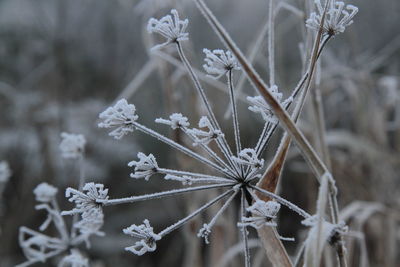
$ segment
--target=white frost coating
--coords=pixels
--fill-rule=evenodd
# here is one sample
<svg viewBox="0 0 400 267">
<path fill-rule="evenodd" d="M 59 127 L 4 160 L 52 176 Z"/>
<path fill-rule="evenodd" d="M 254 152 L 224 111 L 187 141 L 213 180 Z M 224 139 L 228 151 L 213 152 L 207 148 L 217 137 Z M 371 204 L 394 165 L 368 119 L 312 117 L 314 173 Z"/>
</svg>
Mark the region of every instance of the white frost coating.
<svg viewBox="0 0 400 267">
<path fill-rule="evenodd" d="M 101 207 L 101 203 L 108 199 L 108 189 L 104 189 L 104 184 L 97 184 L 93 183 L 86 183 L 83 188 L 81 192 L 75 189 L 71 188 L 66 188 L 66 196 L 70 202 L 75 202 L 75 208 L 70 211 L 64 211 L 60 214 L 65 215 L 71 215 L 79 213 L 83 214 L 88 212 L 93 209 L 98 209 Z"/>
<path fill-rule="evenodd" d="M 123 232 L 126 234 L 139 239 L 133 246 L 127 247 L 124 249 L 140 256 L 148 252 L 152 252 L 156 250 L 156 241 L 162 239 L 160 235 L 154 233 L 153 229 L 150 225 L 149 221 L 146 218 L 141 225 L 136 225 L 134 224 L 127 228 L 123 229 Z"/>
<path fill-rule="evenodd" d="M 108 134 L 116 139 L 121 139 L 125 135 L 134 130 L 133 124 L 139 117 L 135 114 L 136 110 L 135 106 L 133 104 L 129 104 L 125 99 L 121 99 L 112 107 L 107 108 L 106 110 L 100 113 L 99 118 L 103 120 L 103 122 L 98 123 L 98 127 L 103 128 L 116 128 Z"/>
<path fill-rule="evenodd" d="M 143 178 L 147 181 L 148 181 L 151 176 L 155 173 L 156 173 L 158 169 L 158 165 L 155 158 L 151 153 L 147 157 L 144 153 L 140 152 L 138 154 L 139 161 L 132 161 L 128 163 L 129 168 L 130 167 L 134 167 L 134 171 L 130 175 L 130 177 L 138 179 Z"/>
<path fill-rule="evenodd" d="M 0 183 L 4 183 L 8 181 L 12 174 L 8 164 L 6 161 L 1 161 L 0 164 Z"/>
<path fill-rule="evenodd" d="M 86 140 L 84 136 L 80 134 L 74 134 L 62 132 L 61 135 L 62 140 L 59 147 L 60 147 L 62 157 L 65 158 L 77 159 L 78 158 L 83 154 L 85 148 Z"/>
<path fill-rule="evenodd" d="M 246 227 L 250 226 L 254 228 L 258 229 L 264 226 L 276 226 L 276 224 L 273 220 L 277 217 L 276 216 L 280 209 L 281 205 L 274 201 L 268 201 L 266 202 L 262 200 L 258 199 L 251 206 L 246 209 L 247 211 L 252 213 L 252 217 L 242 217 L 242 223 L 238 223 L 238 226 L 246 226 Z"/>
<path fill-rule="evenodd" d="M 334 35 L 344 32 L 346 27 L 352 24 L 354 16 L 358 13 L 358 8 L 353 5 L 346 5 L 346 7 L 344 2 L 332 0 L 328 6 L 326 15 L 324 21 L 323 26 L 323 34 Z M 316 12 L 312 12 L 309 19 L 306 20 L 306 26 L 314 30 L 318 31 L 320 28 L 322 18 L 324 11 L 324 7 L 321 2 L 321 0 L 315 0 L 315 6 L 316 4 L 318 15 Z"/>
<path fill-rule="evenodd" d="M 209 120 L 206 116 L 202 116 L 198 124 L 200 128 L 205 128 L 209 129 L 206 131 L 194 128 L 192 129 L 188 129 L 187 132 L 193 136 L 195 140 L 193 145 L 197 145 L 202 144 L 206 145 L 210 143 L 211 141 L 224 136 L 224 135 L 221 130 L 217 129 L 214 128 Z"/>
<path fill-rule="evenodd" d="M 239 157 L 234 157 L 233 155 L 232 159 L 236 162 L 243 165 L 247 165 L 251 167 L 252 168 L 259 169 L 263 167 L 264 163 L 264 159 L 259 159 L 255 150 L 253 149 L 247 148 L 242 150 L 241 150 L 239 154 Z"/>
<path fill-rule="evenodd" d="M 30 229 L 25 227 L 20 227 L 19 232 L 19 244 L 22 249 L 24 254 L 28 261 L 19 265 L 23 266 L 27 266 L 31 262 L 45 262 L 49 258 L 54 256 L 58 254 L 65 249 L 67 245 L 61 239 L 57 238 L 53 238 Z"/>
<path fill-rule="evenodd" d="M 89 260 L 83 256 L 82 255 L 77 249 L 72 249 L 70 254 L 66 256 L 59 262 L 58 267 L 89 267 Z"/>
<path fill-rule="evenodd" d="M 240 68 L 237 61 L 236 57 L 229 51 L 225 51 L 220 49 L 217 49 L 212 51 L 206 48 L 202 50 L 206 56 L 205 60 L 207 64 L 204 64 L 203 67 L 206 71 L 208 75 L 216 79 L 217 79 L 224 75 L 229 71 L 234 69 L 239 70 Z"/>
<path fill-rule="evenodd" d="M 155 122 L 158 123 L 169 125 L 173 130 L 180 128 L 185 128 L 190 126 L 189 121 L 188 123 L 188 118 L 184 116 L 180 113 L 174 113 L 169 117 L 170 119 L 168 120 L 160 118 L 156 119 Z"/>
<path fill-rule="evenodd" d="M 59 190 L 55 187 L 46 183 L 40 183 L 33 191 L 33 192 L 35 195 L 36 201 L 41 202 L 50 202 L 55 196 L 58 191 Z"/>
<path fill-rule="evenodd" d="M 82 219 L 76 223 L 75 222 L 74 227 L 78 229 L 82 236 L 80 238 L 84 239 L 86 243 L 87 247 L 90 247 L 89 237 L 93 235 L 102 236 L 106 235 L 102 232 L 100 230 L 104 223 L 104 216 L 102 210 L 99 208 L 93 208 L 95 209 L 91 209 L 86 212 L 82 214 Z"/>
<path fill-rule="evenodd" d="M 159 49 L 169 44 L 189 40 L 188 35 L 189 35 L 186 31 L 189 21 L 188 19 L 180 20 L 178 12 L 174 8 L 171 11 L 173 18 L 169 15 L 164 16 L 159 20 L 152 18 L 148 21 L 147 29 L 149 33 L 158 33 L 167 39 L 164 43 L 155 46 L 151 49 Z"/>
<path fill-rule="evenodd" d="M 276 117 L 274 115 L 271 108 L 270 107 L 263 97 L 259 96 L 255 96 L 253 97 L 247 97 L 247 100 L 253 105 L 248 107 L 248 109 L 256 113 L 260 113 L 265 121 L 268 122 L 276 123 L 278 121 Z M 274 85 L 275 86 L 271 86 L 268 90 L 278 102 L 281 102 L 282 98 L 282 93 L 279 92 L 278 87 Z"/>
</svg>

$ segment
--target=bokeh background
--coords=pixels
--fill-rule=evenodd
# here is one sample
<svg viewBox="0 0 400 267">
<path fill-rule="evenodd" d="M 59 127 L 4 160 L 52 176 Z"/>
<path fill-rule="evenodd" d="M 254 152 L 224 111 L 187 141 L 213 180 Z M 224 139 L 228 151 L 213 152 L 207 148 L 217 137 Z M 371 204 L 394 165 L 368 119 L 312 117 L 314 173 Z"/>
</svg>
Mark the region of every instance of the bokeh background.
<svg viewBox="0 0 400 267">
<path fill-rule="evenodd" d="M 71 204 L 63 197 L 66 186 L 77 187 L 79 172 L 75 161 L 62 159 L 59 152 L 60 132 L 83 133 L 87 140 L 84 167 L 87 180 L 104 183 L 114 198 L 171 188 L 175 185 L 155 178 L 145 182 L 130 179 L 127 163 L 135 158 L 138 151 L 155 154 L 161 166 L 199 171 L 201 166 L 155 140 L 136 132 L 118 141 L 108 136 L 106 131 L 97 128 L 98 114 L 122 96 L 136 105 L 141 122 L 174 138 L 180 138 L 154 122 L 155 118 L 166 117 L 173 112 L 183 112 L 195 124 L 203 111 L 186 74 L 174 64 L 176 56 L 172 50 L 165 50 L 160 54 L 150 54 L 150 46 L 159 40 L 147 34 L 146 25 L 149 18 L 164 16 L 172 8 L 177 8 L 182 16 L 190 19 L 190 41 L 184 46 L 194 67 L 202 71 L 203 48 L 222 48 L 221 43 L 190 0 L 0 0 L 0 159 L 8 162 L 12 171 L 11 179 L 4 185 L 0 205 L 0 266 L 12 266 L 25 260 L 18 243 L 18 227 L 25 225 L 36 230 L 45 218 L 44 212 L 36 211 L 32 189 L 42 181 L 59 187 L 58 199 L 62 209 L 71 209 Z M 351 228 L 364 234 L 348 239 L 350 266 L 361 266 L 366 256 L 370 266 L 400 266 L 399 240 L 400 204 L 400 4 L 399 0 L 351 0 L 360 10 L 353 25 L 329 43 L 322 57 L 321 88 L 327 126 L 327 139 L 333 163 L 332 170 L 338 185 L 340 206 Z M 149 217 L 157 229 L 162 229 L 202 203 L 210 195 L 195 194 L 184 197 L 107 208 L 104 229 L 106 237 L 93 238 L 93 248 L 84 251 L 94 266 L 222 266 L 223 253 L 239 241 L 233 220 L 237 211 L 230 210 L 214 234 L 215 245 L 206 246 L 195 235 L 206 218 L 199 218 L 180 231 L 159 242 L 157 251 L 139 258 L 123 250 L 133 241 L 122 234 L 121 229 Z M 304 37 L 306 13 L 295 14 L 284 9 L 276 17 L 276 46 L 277 84 L 286 97 L 302 75 L 302 59 L 299 47 Z M 262 35 L 268 12 L 268 0 L 219 0 L 207 2 L 242 50 L 250 54 L 258 37 Z M 281 194 L 307 210 L 314 211 L 318 185 L 296 147 L 292 146 L 280 187 Z M 204 84 L 227 136 L 232 140 L 231 119 L 225 115 L 229 99 L 222 84 L 205 78 Z M 261 118 L 247 110 L 247 105 L 241 100 L 239 107 L 244 146 L 254 145 L 262 126 Z M 279 230 L 283 236 L 293 236 L 301 241 L 306 232 L 297 216 L 284 209 L 279 217 Z M 301 119 L 300 126 L 312 143 L 315 138 L 315 119 L 309 103 Z M 254 64 L 267 80 L 267 48 L 265 37 L 254 58 Z M 282 134 L 278 130 L 266 154 L 267 162 L 271 160 Z M 304 0 L 281 0 L 304 11 Z M 265 262 L 262 249 L 255 244 L 255 257 Z M 249 83 L 245 81 L 243 87 L 244 94 L 255 95 Z M 241 259 L 234 256 L 227 266 L 240 266 Z M 297 243 L 285 243 L 293 255 L 298 247 Z M 34 266 L 56 266 L 56 259 Z M 239 82 L 242 76 L 238 71 L 234 81 Z"/>
</svg>

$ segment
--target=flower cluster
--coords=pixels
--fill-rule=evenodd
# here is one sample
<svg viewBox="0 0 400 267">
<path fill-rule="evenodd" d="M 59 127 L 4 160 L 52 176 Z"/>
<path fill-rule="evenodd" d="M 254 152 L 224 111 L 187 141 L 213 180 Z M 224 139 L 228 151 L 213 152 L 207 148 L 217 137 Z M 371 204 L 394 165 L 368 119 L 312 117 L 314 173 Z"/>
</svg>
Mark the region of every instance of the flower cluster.
<svg viewBox="0 0 400 267">
<path fill-rule="evenodd" d="M 62 157 L 67 158 L 76 159 L 82 156 L 83 153 L 85 148 L 86 140 L 84 136 L 80 134 L 74 134 L 62 132 L 61 135 L 62 140 L 59 147 L 61 151 Z"/>
<path fill-rule="evenodd" d="M 70 211 L 63 211 L 61 215 L 71 215 L 81 213 L 83 217 L 83 215 L 90 212 L 94 209 L 100 209 L 103 202 L 108 199 L 108 189 L 104 189 L 104 185 L 100 184 L 90 183 L 86 183 L 83 188 L 83 193 L 77 190 L 70 187 L 66 189 L 66 196 L 70 202 L 75 202 L 75 208 Z"/>
<path fill-rule="evenodd" d="M 346 27 L 350 26 L 353 22 L 353 18 L 358 12 L 358 8 L 353 5 L 347 5 L 343 2 L 334 0 L 330 1 L 329 5 L 325 14 L 323 25 L 322 20 L 324 13 L 324 8 L 320 0 L 314 0 L 317 8 L 318 14 L 316 12 L 312 12 L 309 19 L 307 19 L 306 23 L 307 27 L 318 31 L 322 25 L 323 33 L 331 36 L 339 34 L 344 32 Z"/>
<path fill-rule="evenodd" d="M 147 156 L 143 153 L 139 152 L 138 155 L 139 161 L 132 161 L 128 163 L 129 168 L 130 167 L 134 167 L 134 172 L 130 174 L 130 177 L 138 179 L 143 177 L 147 182 L 151 176 L 155 173 L 156 173 L 158 169 L 158 165 L 155 158 L 151 153 Z"/>
<path fill-rule="evenodd" d="M 258 229 L 264 226 L 276 226 L 276 224 L 273 220 L 275 219 L 278 212 L 279 212 L 281 205 L 275 201 L 268 201 L 266 202 L 262 200 L 258 199 L 251 206 L 246 209 L 253 215 L 250 217 L 243 217 L 243 224 L 246 226 L 250 226 Z"/>
<path fill-rule="evenodd" d="M 184 41 L 188 40 L 188 34 L 186 31 L 189 22 L 188 19 L 180 20 L 178 13 L 174 8 L 171 12 L 173 19 L 170 14 L 165 16 L 159 20 L 154 18 L 151 18 L 148 23 L 147 29 L 149 33 L 158 33 L 167 39 L 165 43 L 156 46 L 152 49 L 158 49 L 167 45 L 171 43 L 177 42 Z"/>
<path fill-rule="evenodd" d="M 121 139 L 122 137 L 130 132 L 133 132 L 134 127 L 133 124 L 139 117 L 135 114 L 136 110 L 135 106 L 127 103 L 126 99 L 120 99 L 114 106 L 107 109 L 99 115 L 99 118 L 104 120 L 98 124 L 98 127 L 103 128 L 116 128 L 108 134 L 116 139 Z"/>
<path fill-rule="evenodd" d="M 39 202 L 45 202 L 43 203 L 49 202 L 54 199 L 55 196 L 58 191 L 59 190 L 55 187 L 46 183 L 41 183 L 35 188 L 33 192 L 34 192 L 36 199 Z"/>
<path fill-rule="evenodd" d="M 154 233 L 153 229 L 150 225 L 149 221 L 146 218 L 141 225 L 136 225 L 134 224 L 122 230 L 124 233 L 133 237 L 139 239 L 133 246 L 127 247 L 125 249 L 139 256 L 143 255 L 147 252 L 152 252 L 156 250 L 156 241 L 160 241 L 161 237 L 160 235 Z"/>
<path fill-rule="evenodd" d="M 234 69 L 239 70 L 240 68 L 237 61 L 236 57 L 229 51 L 224 51 L 220 49 L 216 49 L 212 51 L 208 49 L 202 49 L 206 56 L 205 60 L 207 64 L 204 64 L 203 67 L 209 75 L 216 79 L 217 79 L 224 75 L 229 71 Z"/>
<path fill-rule="evenodd" d="M 160 118 L 159 118 L 154 121 L 157 123 L 164 124 L 168 125 L 174 130 L 185 127 L 186 128 L 190 126 L 190 123 L 188 122 L 188 118 L 184 116 L 180 113 L 172 113 L 174 114 L 170 115 L 170 119 L 168 120 Z"/>
</svg>

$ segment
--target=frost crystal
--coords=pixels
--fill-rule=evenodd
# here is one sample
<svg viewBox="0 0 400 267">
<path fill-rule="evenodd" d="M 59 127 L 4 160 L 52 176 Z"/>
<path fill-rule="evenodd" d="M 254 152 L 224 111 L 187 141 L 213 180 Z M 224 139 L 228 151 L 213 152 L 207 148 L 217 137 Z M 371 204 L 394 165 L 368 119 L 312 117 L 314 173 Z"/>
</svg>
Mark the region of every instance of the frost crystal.
<svg viewBox="0 0 400 267">
<path fill-rule="evenodd" d="M 195 140 L 194 145 L 202 144 L 206 145 L 213 140 L 224 136 L 222 132 L 219 130 L 214 128 L 211 123 L 207 117 L 203 116 L 200 120 L 198 124 L 200 128 L 208 128 L 208 131 L 204 131 L 196 128 L 190 129 L 187 132 L 193 136 Z"/>
<path fill-rule="evenodd" d="M 246 149 L 241 150 L 239 154 L 239 157 L 232 157 L 234 161 L 235 161 L 240 164 L 251 166 L 253 168 L 259 169 L 263 167 L 264 163 L 264 161 L 263 159 L 259 159 L 255 150 L 253 149 L 246 148 Z"/>
<path fill-rule="evenodd" d="M 50 202 L 55 196 L 58 190 L 57 188 L 53 186 L 46 183 L 42 183 L 37 186 L 36 187 L 33 191 L 38 202 Z"/>
<path fill-rule="evenodd" d="M 84 136 L 80 134 L 73 134 L 62 132 L 64 133 L 61 133 L 62 140 L 60 144 L 60 148 L 62 155 L 62 157 L 67 158 L 75 159 L 80 157 L 84 151 L 86 141 Z"/>
<path fill-rule="evenodd" d="M 11 171 L 7 162 L 6 161 L 2 161 L 1 163 L 0 161 L 0 183 L 4 183 L 8 181 L 11 175 Z"/>
<path fill-rule="evenodd" d="M 128 104 L 125 99 L 121 99 L 112 107 L 107 108 L 106 110 L 99 114 L 99 118 L 103 120 L 103 122 L 99 123 L 97 127 L 104 128 L 117 128 L 108 134 L 116 139 L 121 139 L 122 137 L 130 132 L 133 132 L 134 127 L 133 124 L 139 117 L 135 114 L 136 110 L 135 106 L 132 104 Z"/>
<path fill-rule="evenodd" d="M 211 51 L 208 49 L 202 49 L 206 56 L 205 60 L 207 64 L 204 64 L 203 67 L 209 75 L 217 79 L 224 75 L 229 71 L 233 69 L 239 70 L 240 68 L 236 59 L 234 55 L 229 51 L 225 51 L 218 49 Z"/>
<path fill-rule="evenodd" d="M 238 224 L 240 226 L 244 225 L 245 226 L 250 226 L 258 229 L 264 226 L 276 226 L 276 223 L 273 222 L 273 219 L 275 219 L 278 212 L 279 212 L 281 205 L 274 201 L 268 201 L 266 202 L 262 200 L 258 199 L 253 205 L 247 208 L 247 211 L 252 213 L 252 217 L 246 217 L 242 218 L 243 222 Z"/>
<path fill-rule="evenodd" d="M 145 219 L 142 224 L 138 226 L 134 224 L 127 228 L 123 229 L 123 232 L 128 235 L 130 235 L 141 240 L 136 242 L 133 246 L 127 247 L 125 249 L 139 256 L 143 255 L 147 252 L 152 252 L 156 250 L 156 241 L 160 240 L 161 236 L 153 232 L 153 228 L 150 225 L 149 220 Z"/>
<path fill-rule="evenodd" d="M 169 125 L 173 130 L 184 127 L 189 127 L 189 125 L 188 118 L 184 116 L 180 113 L 173 113 L 170 117 L 169 116 L 170 120 L 168 120 L 160 118 L 156 119 L 155 122 L 158 123 Z"/>
<path fill-rule="evenodd" d="M 58 267 L 89 267 L 89 262 L 87 258 L 83 257 L 79 251 L 75 249 L 71 249 L 71 254 L 66 256 L 59 262 Z"/>
<path fill-rule="evenodd" d="M 323 32 L 331 36 L 344 32 L 346 27 L 347 27 L 353 23 L 353 17 L 357 14 L 358 10 L 357 6 L 351 5 L 347 5 L 345 10 L 345 3 L 341 1 L 337 2 L 333 0 L 329 4 L 322 28 L 323 26 Z M 318 31 L 320 28 L 322 17 L 323 17 L 324 9 L 323 5 L 321 4 L 321 0 L 314 0 L 318 11 L 318 15 L 316 12 L 312 12 L 309 19 L 308 18 L 306 22 L 306 26 L 310 28 Z"/>
<path fill-rule="evenodd" d="M 276 117 L 274 116 L 272 111 L 270 107 L 263 97 L 259 96 L 254 96 L 256 97 L 247 97 L 247 100 L 253 105 L 248 108 L 248 109 L 256 113 L 260 113 L 265 121 L 267 122 L 271 122 L 273 123 L 277 121 Z M 278 92 L 278 87 L 274 85 L 269 88 L 269 91 L 279 103 L 282 99 L 282 93 Z"/>
<path fill-rule="evenodd" d="M 165 43 L 153 47 L 153 49 L 158 49 L 167 45 L 171 43 L 177 42 L 184 41 L 188 40 L 188 34 L 189 33 L 185 32 L 188 25 L 188 19 L 180 20 L 178 13 L 175 9 L 170 10 L 174 18 L 171 17 L 171 15 L 167 15 L 162 18 L 158 20 L 154 18 L 151 18 L 148 23 L 147 29 L 149 33 L 154 33 L 154 32 L 158 33 L 167 39 Z"/>
<path fill-rule="evenodd" d="M 147 181 L 148 181 L 151 176 L 155 173 L 156 173 L 158 169 L 158 165 L 155 158 L 151 153 L 147 157 L 144 153 L 140 152 L 138 154 L 139 161 L 132 161 L 128 163 L 129 168 L 134 166 L 134 172 L 130 174 L 130 177 L 138 179 L 143 178 Z"/>
<path fill-rule="evenodd" d="M 75 202 L 76 207 L 70 211 L 63 211 L 61 215 L 70 215 L 78 213 L 82 213 L 82 217 L 86 213 L 93 209 L 100 209 L 103 201 L 108 199 L 108 189 L 104 189 L 104 184 L 86 183 L 83 188 L 84 193 L 72 188 L 66 188 L 66 196 L 70 202 Z"/>
</svg>

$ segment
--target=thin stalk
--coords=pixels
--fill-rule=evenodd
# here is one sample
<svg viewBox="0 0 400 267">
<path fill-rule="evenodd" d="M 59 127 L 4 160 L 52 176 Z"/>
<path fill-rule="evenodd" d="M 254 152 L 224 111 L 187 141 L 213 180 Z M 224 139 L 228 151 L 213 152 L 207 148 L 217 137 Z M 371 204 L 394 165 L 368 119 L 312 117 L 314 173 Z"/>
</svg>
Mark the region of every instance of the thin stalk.
<svg viewBox="0 0 400 267">
<path fill-rule="evenodd" d="M 205 178 L 216 179 L 225 180 L 225 182 L 235 181 L 235 178 L 231 177 L 228 178 L 210 175 L 209 175 L 198 173 L 183 171 L 169 169 L 163 168 L 158 168 L 157 171 L 157 173 L 165 174 L 178 175 L 196 177 L 201 178 Z"/>
<path fill-rule="evenodd" d="M 174 148 L 199 161 L 215 169 L 228 176 L 232 175 L 224 169 L 220 167 L 220 166 L 189 149 L 164 136 L 151 129 L 144 126 L 136 122 L 132 122 L 133 125 L 136 129 L 141 131 L 161 141 Z"/>
<path fill-rule="evenodd" d="M 191 192 L 211 189 L 228 187 L 234 185 L 234 183 L 225 183 L 227 184 L 210 185 L 193 187 L 180 189 L 176 189 L 167 191 L 159 192 L 155 193 L 129 197 L 125 198 L 112 199 L 102 200 L 100 203 L 105 206 L 114 205 L 144 201 L 155 199 L 157 199 Z"/>
<path fill-rule="evenodd" d="M 235 190 L 231 189 L 218 196 L 212 200 L 208 202 L 197 210 L 174 224 L 166 228 L 158 234 L 162 237 L 163 237 L 168 234 L 182 226 L 194 217 L 208 208 L 212 205 L 220 200 L 230 194 Z"/>
<path fill-rule="evenodd" d="M 250 255 L 248 240 L 247 230 L 245 225 L 243 221 L 243 218 L 246 217 L 246 207 L 245 209 L 246 202 L 245 195 L 246 193 L 244 188 L 242 188 L 241 191 L 242 191 L 241 198 L 241 221 L 242 225 L 241 228 L 242 236 L 244 243 L 244 247 L 245 263 L 245 267 L 249 267 L 251 266 Z"/>
<path fill-rule="evenodd" d="M 209 155 L 211 157 L 216 161 L 223 167 L 232 172 L 232 174 L 237 173 L 237 170 L 228 165 L 227 163 L 223 161 L 223 159 L 218 156 L 211 148 L 206 145 L 202 143 L 200 143 L 199 146 L 203 148 Z M 194 141 L 196 140 L 193 134 L 190 133 L 186 127 L 183 127 L 182 130 L 192 141 Z"/>
<path fill-rule="evenodd" d="M 234 128 L 235 142 L 236 146 L 237 154 L 238 155 L 242 149 L 241 146 L 240 135 L 240 131 L 238 117 L 237 108 L 233 83 L 232 78 L 232 70 L 227 71 L 227 79 L 230 95 L 230 100 L 233 113 L 232 114 L 233 124 Z"/>
<path fill-rule="evenodd" d="M 196 89 L 200 96 L 206 108 L 212 124 L 216 129 L 220 130 L 221 128 L 219 125 L 214 113 L 208 100 L 197 76 L 192 68 L 190 63 L 186 57 L 182 48 L 181 44 L 178 42 L 176 42 L 178 53 L 182 61 L 186 67 L 192 79 Z M 222 138 L 223 142 L 217 142 L 218 145 L 219 143 L 220 148 L 224 153 L 226 157 L 226 158 L 232 167 L 237 168 L 236 163 L 232 162 L 231 157 L 233 154 L 225 138 L 226 137 Z"/>
<path fill-rule="evenodd" d="M 274 0 L 269 0 L 269 13 L 268 18 L 269 18 L 268 45 L 268 53 L 269 71 L 270 87 L 274 86 L 275 84 L 275 56 L 274 37 L 274 33 L 275 35 L 274 28 L 274 23 L 275 19 L 274 14 Z"/>
</svg>

